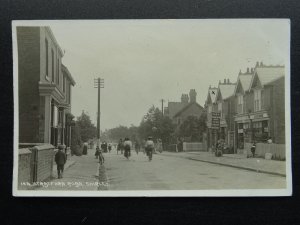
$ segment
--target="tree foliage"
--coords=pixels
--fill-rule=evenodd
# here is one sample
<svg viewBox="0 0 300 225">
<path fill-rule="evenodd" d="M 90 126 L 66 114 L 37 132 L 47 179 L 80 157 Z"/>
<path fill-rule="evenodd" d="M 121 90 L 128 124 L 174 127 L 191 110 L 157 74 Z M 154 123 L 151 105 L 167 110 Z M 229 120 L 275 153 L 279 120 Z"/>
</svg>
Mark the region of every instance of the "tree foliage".
<svg viewBox="0 0 300 225">
<path fill-rule="evenodd" d="M 87 142 L 90 139 L 94 138 L 96 135 L 97 130 L 95 126 L 92 123 L 89 115 L 83 111 L 81 115 L 78 117 L 77 118 L 76 124 L 78 125 L 80 131 L 81 139 L 83 142 Z"/>
<path fill-rule="evenodd" d="M 203 136 L 203 132 L 205 132 L 206 126 L 206 114 L 204 113 L 202 113 L 200 117 L 192 116 L 188 116 L 183 122 L 180 126 L 178 132 L 178 136 L 187 138 L 191 141 L 193 142 L 202 141 Z"/>
<path fill-rule="evenodd" d="M 101 134 L 101 138 L 111 142 L 118 142 L 118 140 L 122 138 L 123 139 L 126 137 L 130 138 L 131 140 L 135 141 L 139 139 L 138 129 L 139 128 L 133 125 L 129 126 L 131 127 L 121 126 L 120 124 L 120 126 L 107 130 L 106 130 Z"/>
<path fill-rule="evenodd" d="M 144 139 L 148 137 L 149 136 L 153 136 L 154 140 L 158 139 L 158 138 L 162 140 L 163 143 L 169 143 L 170 138 L 172 134 L 174 131 L 174 125 L 173 125 L 171 120 L 167 117 L 162 116 L 160 109 L 153 106 L 152 106 L 142 120 L 139 127 L 139 133 L 141 138 Z"/>
</svg>

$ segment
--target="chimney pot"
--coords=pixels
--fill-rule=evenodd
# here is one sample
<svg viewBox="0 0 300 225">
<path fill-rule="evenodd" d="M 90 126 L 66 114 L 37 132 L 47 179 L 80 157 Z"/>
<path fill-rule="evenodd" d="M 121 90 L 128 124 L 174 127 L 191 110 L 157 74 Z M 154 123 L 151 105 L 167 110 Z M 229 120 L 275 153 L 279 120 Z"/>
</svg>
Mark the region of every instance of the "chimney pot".
<svg viewBox="0 0 300 225">
<path fill-rule="evenodd" d="M 229 77 L 227 80 L 228 85 L 230 82 Z"/>
<path fill-rule="evenodd" d="M 249 67 L 247 67 L 247 73 L 249 73 Z"/>
<path fill-rule="evenodd" d="M 226 84 L 226 79 L 224 79 L 224 84 Z"/>
<path fill-rule="evenodd" d="M 260 65 L 261 66 L 263 66 L 263 62 L 261 60 Z"/>
</svg>

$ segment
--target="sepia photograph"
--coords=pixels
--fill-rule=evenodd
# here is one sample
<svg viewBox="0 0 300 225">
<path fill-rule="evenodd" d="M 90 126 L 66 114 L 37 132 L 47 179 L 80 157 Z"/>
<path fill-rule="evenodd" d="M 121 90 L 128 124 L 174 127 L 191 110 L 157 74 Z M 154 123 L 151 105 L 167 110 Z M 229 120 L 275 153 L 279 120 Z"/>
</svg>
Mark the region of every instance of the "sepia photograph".
<svg viewBox="0 0 300 225">
<path fill-rule="evenodd" d="M 290 19 L 132 19 L 121 20 L 12 20 L 14 97 L 14 151 L 13 196 L 89 196 L 93 197 L 136 196 L 292 196 L 290 96 Z"/>
</svg>

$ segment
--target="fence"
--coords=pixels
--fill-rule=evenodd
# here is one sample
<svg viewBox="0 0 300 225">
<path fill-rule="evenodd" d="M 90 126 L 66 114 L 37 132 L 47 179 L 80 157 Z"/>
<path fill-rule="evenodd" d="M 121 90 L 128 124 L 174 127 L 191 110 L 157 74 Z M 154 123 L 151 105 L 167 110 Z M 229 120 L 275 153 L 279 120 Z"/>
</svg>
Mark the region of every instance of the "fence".
<svg viewBox="0 0 300 225">
<path fill-rule="evenodd" d="M 199 142 L 183 142 L 183 151 L 205 151 L 205 149 L 203 145 L 203 143 Z"/>
<path fill-rule="evenodd" d="M 178 152 L 177 145 L 178 144 L 172 144 L 168 145 L 168 146 L 167 150 L 173 152 Z"/>
<path fill-rule="evenodd" d="M 256 144 L 256 148 L 255 155 L 259 156 L 257 157 L 262 157 L 264 158 L 266 153 L 271 153 L 272 155 L 272 159 L 279 160 L 285 160 L 285 156 L 286 152 L 285 144 L 273 144 L 275 143 L 270 144 L 264 143 L 258 143 Z M 245 143 L 245 150 L 247 151 L 247 155 L 252 155 L 251 150 L 252 143 Z"/>
</svg>

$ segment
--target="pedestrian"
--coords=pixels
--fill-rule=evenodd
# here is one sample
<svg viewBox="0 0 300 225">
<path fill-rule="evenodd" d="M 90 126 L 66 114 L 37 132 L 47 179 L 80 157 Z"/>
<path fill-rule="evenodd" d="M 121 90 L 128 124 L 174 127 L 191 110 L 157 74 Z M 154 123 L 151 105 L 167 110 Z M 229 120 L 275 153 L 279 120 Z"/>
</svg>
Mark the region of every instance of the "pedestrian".
<svg viewBox="0 0 300 225">
<path fill-rule="evenodd" d="M 96 159 L 98 159 L 100 149 L 98 145 L 97 144 L 95 155 Z"/>
<path fill-rule="evenodd" d="M 99 162 L 101 166 L 104 162 L 104 157 L 102 153 L 103 153 L 103 150 L 98 147 L 98 150 Z"/>
<path fill-rule="evenodd" d="M 131 155 L 131 153 L 132 143 L 129 138 L 126 137 L 124 143 L 124 155 L 128 160 L 129 158 Z"/>
<path fill-rule="evenodd" d="M 123 153 L 122 148 L 123 142 L 123 141 L 124 140 L 120 139 L 117 146 L 117 155 L 120 150 L 121 152 L 122 155 Z"/>
<path fill-rule="evenodd" d="M 63 145 L 59 145 L 58 147 L 58 151 L 55 155 L 55 161 L 57 165 L 57 169 L 58 179 L 62 178 L 63 176 L 64 166 L 66 162 L 66 154 L 62 151 L 64 150 L 64 146 Z"/>
<path fill-rule="evenodd" d="M 83 153 L 81 154 L 86 155 L 87 155 L 88 143 L 85 142 L 83 146 Z"/>
<path fill-rule="evenodd" d="M 251 151 L 253 158 L 255 157 L 256 145 L 255 141 L 251 147 Z"/>
<path fill-rule="evenodd" d="M 138 141 L 136 141 L 135 144 L 135 150 L 138 155 L 140 149 L 140 145 Z"/>
</svg>

